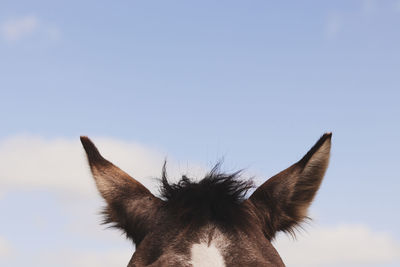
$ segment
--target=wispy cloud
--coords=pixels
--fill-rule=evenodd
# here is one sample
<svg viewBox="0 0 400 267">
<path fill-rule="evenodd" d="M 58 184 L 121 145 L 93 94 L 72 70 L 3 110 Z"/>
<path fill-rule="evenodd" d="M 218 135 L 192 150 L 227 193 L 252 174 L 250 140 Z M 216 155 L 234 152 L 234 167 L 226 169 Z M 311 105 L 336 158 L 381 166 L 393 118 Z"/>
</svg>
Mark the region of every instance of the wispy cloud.
<svg viewBox="0 0 400 267">
<path fill-rule="evenodd" d="M 20 17 L 18 18 L 10 19 L 1 24 L 1 32 L 2 36 L 5 40 L 10 42 L 17 41 L 30 36 L 38 30 L 40 24 L 38 18 L 33 15 L 31 15 Z"/>
<path fill-rule="evenodd" d="M 400 243 L 386 233 L 375 232 L 363 225 L 343 225 L 339 226 L 311 229 L 308 233 L 304 233 L 298 236 L 298 240 L 292 240 L 286 236 L 282 236 L 275 242 L 278 251 L 288 266 L 349 266 L 370 264 L 376 266 L 382 266 L 385 264 L 400 264 Z"/>
<path fill-rule="evenodd" d="M 35 15 L 28 15 L 24 16 L 12 18 L 0 23 L 0 37 L 4 40 L 9 43 L 15 43 L 30 38 L 37 37 L 41 40 L 50 41 L 59 40 L 61 36 L 61 32 L 58 27 L 55 26 L 40 19 Z"/>
<path fill-rule="evenodd" d="M 19 136 L 0 141 L 0 160 L 2 164 L 0 168 L 0 187 L 3 191 L 12 188 L 44 188 L 66 192 L 88 194 L 95 193 L 96 190 L 90 174 L 84 151 L 78 137 L 74 140 L 64 139 L 47 140 L 42 138 L 29 136 Z M 160 177 L 161 169 L 166 154 L 160 152 L 137 143 L 130 143 L 104 138 L 94 138 L 94 141 L 104 155 L 117 165 L 132 175 L 153 191 L 157 191 L 157 182 L 151 178 Z M 172 177 L 177 177 L 190 170 L 194 176 L 200 176 L 204 171 L 197 163 L 183 166 L 169 158 L 167 167 Z"/>
</svg>

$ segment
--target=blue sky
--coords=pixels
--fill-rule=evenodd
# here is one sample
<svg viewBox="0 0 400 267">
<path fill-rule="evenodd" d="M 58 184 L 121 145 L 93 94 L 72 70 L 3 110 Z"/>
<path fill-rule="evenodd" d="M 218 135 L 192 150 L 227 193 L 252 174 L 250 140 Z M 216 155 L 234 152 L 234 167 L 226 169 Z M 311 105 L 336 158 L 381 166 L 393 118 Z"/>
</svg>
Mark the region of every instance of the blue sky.
<svg viewBox="0 0 400 267">
<path fill-rule="evenodd" d="M 400 245 L 400 216 L 395 212 L 399 203 L 400 123 L 400 1 L 302 1 L 288 3 L 268 1 L 116 1 L 112 3 L 93 1 L 5 1 L 0 5 L 0 157 L 9 158 L 10 151 L 20 151 L 23 155 L 13 161 L 17 169 L 25 168 L 24 155 L 33 155 L 37 146 L 27 146 L 32 150 L 26 151 L 14 141 L 47 145 L 56 158 L 58 151 L 50 148 L 60 140 L 67 145 L 59 153 L 71 146 L 75 147 L 80 160 L 79 135 L 83 134 L 147 148 L 161 158 L 167 156 L 179 166 L 209 166 L 224 156 L 226 170 L 245 168 L 252 174 L 256 174 L 258 183 L 299 159 L 324 131 L 333 131 L 333 143 L 331 163 L 325 180 L 311 211 L 317 217 L 312 226 L 363 225 L 374 233 L 386 233 Z M 0 234 L 17 251 L 29 251 L 24 246 L 25 237 L 37 245 L 40 238 L 44 249 L 52 243 L 52 232 L 58 232 L 58 242 L 82 243 L 100 250 L 122 245 L 116 242 L 102 246 L 92 240 L 69 234 L 62 226 L 76 219 L 77 214 L 57 211 L 57 203 L 65 209 L 73 209 L 73 204 L 66 204 L 61 191 L 41 181 L 39 173 L 30 186 L 12 181 L 13 170 L 6 166 L 0 166 L 0 179 L 4 188 L 0 200 L 1 213 L 13 214 L 5 223 L 8 229 Z M 42 214 L 41 222 L 18 234 L 18 222 L 33 220 L 34 214 Z M 87 225 L 96 224 L 100 219 L 94 215 L 99 199 L 87 198 L 93 218 Z M 22 214 L 15 211 L 24 208 L 26 202 L 32 203 L 33 214 Z M 10 266 L 22 266 L 22 262 L 9 259 Z M 394 262 L 377 262 L 379 267 Z M 91 178 L 85 172 L 83 179 Z"/>
</svg>

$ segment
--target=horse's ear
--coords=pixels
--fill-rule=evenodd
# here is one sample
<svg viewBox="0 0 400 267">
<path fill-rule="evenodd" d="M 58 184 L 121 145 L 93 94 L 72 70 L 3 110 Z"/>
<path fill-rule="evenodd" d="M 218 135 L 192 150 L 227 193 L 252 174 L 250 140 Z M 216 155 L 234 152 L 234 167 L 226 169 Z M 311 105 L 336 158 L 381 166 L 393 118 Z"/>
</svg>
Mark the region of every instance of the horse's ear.
<svg viewBox="0 0 400 267">
<path fill-rule="evenodd" d="M 329 162 L 332 133 L 328 133 L 323 135 L 301 160 L 268 180 L 263 184 L 251 195 L 249 199 L 256 208 L 257 212 L 262 219 L 264 226 L 264 233 L 269 239 L 273 238 L 277 231 L 293 232 L 294 227 L 307 217 L 307 210 L 311 203 L 319 188 Z"/>
<path fill-rule="evenodd" d="M 106 200 L 107 206 L 104 212 L 106 217 L 104 222 L 110 223 L 126 232 L 127 236 L 133 240 L 137 244 L 141 241 L 151 228 L 152 222 L 151 218 L 154 218 L 161 202 L 161 200 L 152 195 L 150 191 L 139 182 L 117 167 L 110 162 L 103 158 L 96 147 L 88 137 L 81 136 L 81 142 L 86 152 L 91 171 L 99 191 L 104 199 Z"/>
</svg>

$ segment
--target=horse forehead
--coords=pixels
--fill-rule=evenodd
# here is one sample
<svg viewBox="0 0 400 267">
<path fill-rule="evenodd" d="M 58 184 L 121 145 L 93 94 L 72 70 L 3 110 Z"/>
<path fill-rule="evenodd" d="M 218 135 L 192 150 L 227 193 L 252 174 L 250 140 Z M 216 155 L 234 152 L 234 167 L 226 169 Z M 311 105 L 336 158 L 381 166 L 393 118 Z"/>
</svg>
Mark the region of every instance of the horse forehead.
<svg viewBox="0 0 400 267">
<path fill-rule="evenodd" d="M 204 267 L 208 266 L 219 267 L 225 267 L 226 265 L 224 257 L 230 244 L 230 240 L 217 228 L 211 225 L 202 229 L 199 236 L 199 240 L 191 245 L 190 252 L 190 264 L 194 267 Z"/>
</svg>

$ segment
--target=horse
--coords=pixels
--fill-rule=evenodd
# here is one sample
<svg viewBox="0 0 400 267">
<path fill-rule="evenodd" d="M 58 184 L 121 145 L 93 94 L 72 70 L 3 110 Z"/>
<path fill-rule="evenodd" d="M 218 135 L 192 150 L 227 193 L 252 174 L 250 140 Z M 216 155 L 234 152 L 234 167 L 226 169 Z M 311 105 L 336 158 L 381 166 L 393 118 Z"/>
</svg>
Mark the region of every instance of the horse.
<svg viewBox="0 0 400 267">
<path fill-rule="evenodd" d="M 241 179 L 241 172 L 229 173 L 221 173 L 219 163 L 200 181 L 195 182 L 183 175 L 178 183 L 169 183 L 164 162 L 160 183 L 160 195 L 157 197 L 138 181 L 104 158 L 90 139 L 84 135 L 80 138 L 86 153 L 92 175 L 98 190 L 107 204 L 104 211 L 105 221 L 120 229 L 134 242 L 136 249 L 128 264 L 128 267 L 157 266 L 209 267 L 232 266 L 285 266 L 278 253 L 271 243 L 278 231 L 294 234 L 295 229 L 307 218 L 307 211 L 319 188 L 329 163 L 332 133 L 325 133 L 305 155 L 296 163 L 267 180 L 260 186 L 254 189 L 252 180 Z M 246 197 L 250 189 L 254 190 L 251 195 Z"/>
</svg>

